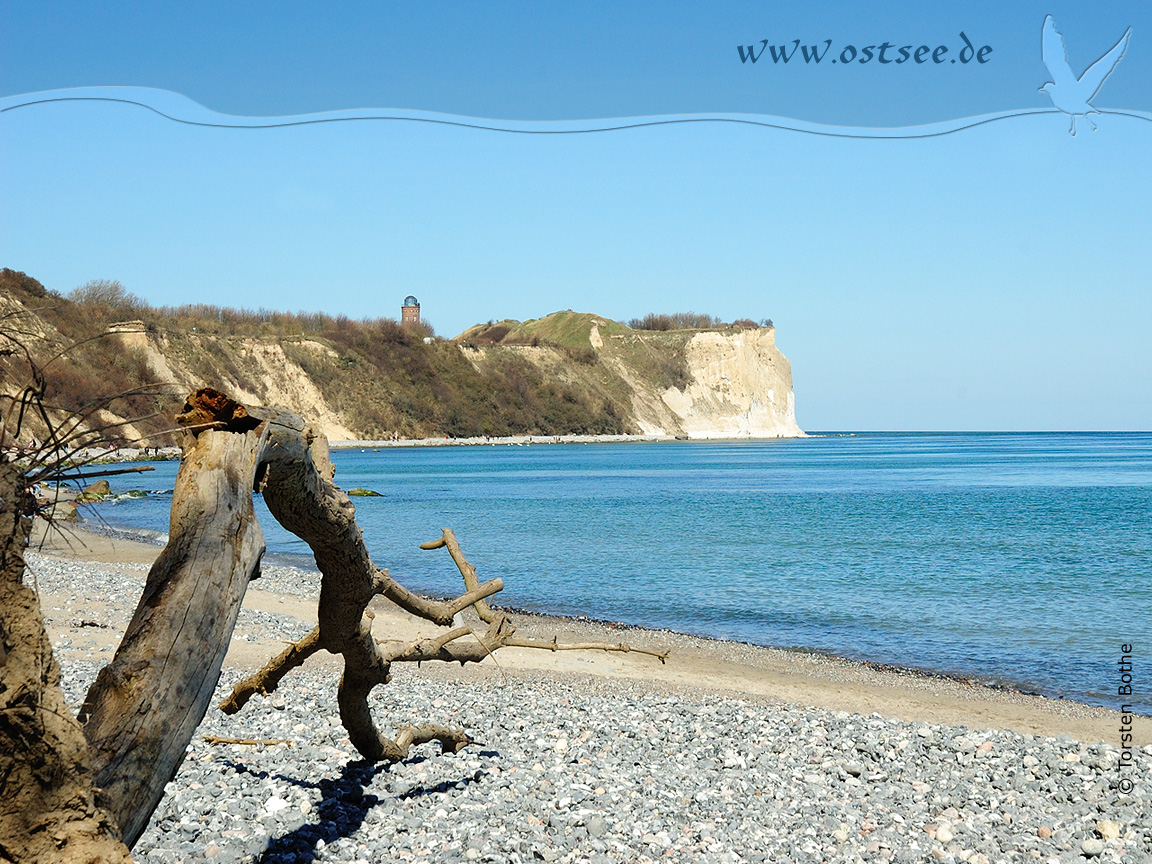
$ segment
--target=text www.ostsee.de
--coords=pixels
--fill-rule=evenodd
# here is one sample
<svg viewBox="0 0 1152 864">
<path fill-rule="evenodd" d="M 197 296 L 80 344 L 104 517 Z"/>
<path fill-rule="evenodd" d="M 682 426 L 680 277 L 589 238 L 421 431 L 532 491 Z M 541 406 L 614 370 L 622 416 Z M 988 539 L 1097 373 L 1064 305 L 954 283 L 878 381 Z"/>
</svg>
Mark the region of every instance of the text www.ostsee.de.
<svg viewBox="0 0 1152 864">
<path fill-rule="evenodd" d="M 957 63 L 966 65 L 973 62 L 981 65 L 989 62 L 993 49 L 989 44 L 977 48 L 962 30 L 959 35 L 963 45 L 958 47 L 939 44 L 934 47 L 923 44 L 918 46 L 908 45 L 898 46 L 889 42 L 859 47 L 848 43 L 837 53 L 831 51 L 833 40 L 829 39 L 815 45 L 801 44 L 801 39 L 793 39 L 791 43 L 771 44 L 769 39 L 761 40 L 758 49 L 755 44 L 736 46 L 742 64 L 756 64 L 763 60 L 771 60 L 771 64 L 789 64 L 794 60 L 809 64 L 829 63 L 843 65 L 871 64 L 900 66 L 907 63 L 915 65 Z"/>
</svg>

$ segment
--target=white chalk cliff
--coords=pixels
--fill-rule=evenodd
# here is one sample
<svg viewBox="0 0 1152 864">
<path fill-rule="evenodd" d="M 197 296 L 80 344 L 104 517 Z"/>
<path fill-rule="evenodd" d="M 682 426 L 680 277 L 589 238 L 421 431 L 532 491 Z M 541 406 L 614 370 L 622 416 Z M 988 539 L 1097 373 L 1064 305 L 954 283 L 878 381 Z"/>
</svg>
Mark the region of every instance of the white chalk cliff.
<svg viewBox="0 0 1152 864">
<path fill-rule="evenodd" d="M 679 420 L 682 431 L 691 438 L 796 437 L 803 435 L 796 422 L 790 363 L 776 347 L 773 328 L 732 332 L 703 332 L 695 334 L 686 346 L 686 361 L 692 381 L 684 390 L 671 387 L 663 392 L 662 399 Z"/>
<path fill-rule="evenodd" d="M 682 343 L 687 382 L 659 389 L 635 373 L 623 356 L 613 357 L 610 339 L 606 359 L 632 390 L 632 413 L 639 428 L 646 434 L 680 435 L 695 439 L 803 437 L 796 421 L 790 362 L 776 347 L 774 328 L 651 334 L 637 333 L 629 338 L 652 341 L 659 350 L 669 351 L 678 336 Z"/>
<path fill-rule="evenodd" d="M 736 326 L 712 329 L 655 331 L 633 329 L 601 316 L 567 310 L 524 322 L 509 320 L 473 327 L 456 338 L 464 355 L 479 368 L 510 351 L 535 366 L 545 377 L 610 401 L 632 430 L 643 434 L 709 439 L 803 437 L 797 424 L 790 363 L 776 346 L 774 327 Z M 584 357 L 586 362 L 573 362 L 573 357 Z"/>
</svg>

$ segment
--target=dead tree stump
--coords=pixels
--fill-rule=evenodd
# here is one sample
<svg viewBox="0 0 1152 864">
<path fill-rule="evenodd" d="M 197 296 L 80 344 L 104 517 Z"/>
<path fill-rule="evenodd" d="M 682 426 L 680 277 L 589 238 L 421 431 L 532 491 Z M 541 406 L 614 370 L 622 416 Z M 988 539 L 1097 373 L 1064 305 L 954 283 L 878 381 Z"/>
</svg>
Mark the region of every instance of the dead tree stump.
<svg viewBox="0 0 1152 864">
<path fill-rule="evenodd" d="M 0 461 L 0 861 L 30 864 L 58 861 L 97 862 L 130 862 L 129 853 L 111 816 L 95 804 L 92 785 L 93 772 L 83 731 L 67 705 L 59 687 L 60 669 L 53 655 L 35 592 L 23 582 L 25 571 L 23 553 L 32 523 L 25 515 L 26 484 L 24 476 L 13 464 Z"/>
</svg>

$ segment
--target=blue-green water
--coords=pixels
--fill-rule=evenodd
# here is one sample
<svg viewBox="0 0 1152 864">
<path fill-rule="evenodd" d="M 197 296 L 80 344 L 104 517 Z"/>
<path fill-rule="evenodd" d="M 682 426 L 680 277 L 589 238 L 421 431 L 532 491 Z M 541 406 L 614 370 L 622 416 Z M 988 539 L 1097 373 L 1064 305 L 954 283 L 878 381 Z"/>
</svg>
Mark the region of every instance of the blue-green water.
<svg viewBox="0 0 1152 864">
<path fill-rule="evenodd" d="M 804 647 L 856 658 L 993 680 L 1114 707 L 1124 701 L 1152 714 L 1152 434 L 914 434 L 816 437 L 807 440 L 414 448 L 334 452 L 342 487 L 368 486 L 384 497 L 354 499 L 373 559 L 411 587 L 446 594 L 460 588 L 459 576 L 445 552 L 421 552 L 416 546 L 452 527 L 482 578 L 503 577 L 502 604 L 779 646 Z M 170 496 L 161 495 L 99 508 L 109 523 L 165 531 Z M 260 503 L 260 516 L 273 556 L 306 556 L 306 546 L 277 527 Z M 171 489 L 176 464 L 160 462 L 157 473 L 119 479 L 117 488 Z M 1134 646 L 1137 680 L 1135 695 L 1120 699 L 1117 663 L 1123 642 Z"/>
</svg>

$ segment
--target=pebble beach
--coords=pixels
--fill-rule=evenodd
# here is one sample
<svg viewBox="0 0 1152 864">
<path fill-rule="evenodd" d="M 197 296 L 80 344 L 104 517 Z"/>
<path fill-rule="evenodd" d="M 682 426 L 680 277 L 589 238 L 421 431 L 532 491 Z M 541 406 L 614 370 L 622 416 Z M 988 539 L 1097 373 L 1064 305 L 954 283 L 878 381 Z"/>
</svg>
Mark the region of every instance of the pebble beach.
<svg viewBox="0 0 1152 864">
<path fill-rule="evenodd" d="M 665 667 L 650 657 L 509 650 L 478 666 L 397 668 L 392 683 L 373 692 L 375 717 L 385 730 L 423 721 L 463 726 L 477 742 L 458 754 L 442 754 L 437 743 L 416 748 L 404 763 L 371 765 L 358 758 L 336 716 L 337 660 L 322 655 L 287 677 L 275 695 L 254 699 L 234 718 L 211 707 L 133 855 L 145 862 L 652 862 L 882 861 L 1001 862 L 1152 862 L 1152 733 L 1147 718 L 1135 718 L 1136 747 L 1121 751 L 1118 712 L 819 657 L 651 631 L 616 631 L 613 625 L 527 616 L 525 635 L 560 631 L 564 638 L 607 638 L 673 648 Z M 77 706 L 128 621 L 155 547 L 88 537 L 89 542 L 29 554 L 29 581 L 36 581 L 70 702 Z M 313 625 L 308 616 L 320 577 L 294 567 L 266 567 L 246 600 L 216 696 Z M 274 742 L 254 745 L 208 743 L 205 735 Z M 416 627 L 378 614 L 381 626 Z"/>
</svg>

